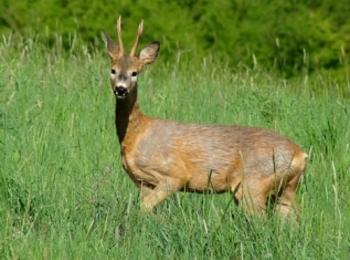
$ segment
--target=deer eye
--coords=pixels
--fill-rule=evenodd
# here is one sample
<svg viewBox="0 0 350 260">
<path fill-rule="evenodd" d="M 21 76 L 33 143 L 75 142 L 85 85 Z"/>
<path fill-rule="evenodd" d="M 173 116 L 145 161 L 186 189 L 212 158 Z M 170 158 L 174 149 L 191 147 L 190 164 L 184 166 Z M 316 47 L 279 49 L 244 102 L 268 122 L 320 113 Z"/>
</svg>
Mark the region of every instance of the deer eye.
<svg viewBox="0 0 350 260">
<path fill-rule="evenodd" d="M 132 77 L 136 77 L 137 76 L 137 72 L 135 71 L 131 73 L 131 75 Z"/>
<path fill-rule="evenodd" d="M 116 74 L 116 70 L 115 69 L 111 69 L 111 74 Z"/>
</svg>

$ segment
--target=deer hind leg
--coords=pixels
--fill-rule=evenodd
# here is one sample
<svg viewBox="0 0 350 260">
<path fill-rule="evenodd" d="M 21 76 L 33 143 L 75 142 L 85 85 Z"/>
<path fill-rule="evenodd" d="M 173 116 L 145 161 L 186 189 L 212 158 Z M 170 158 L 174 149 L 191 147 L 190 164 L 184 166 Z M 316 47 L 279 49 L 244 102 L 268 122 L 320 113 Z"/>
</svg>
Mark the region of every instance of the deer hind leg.
<svg viewBox="0 0 350 260">
<path fill-rule="evenodd" d="M 145 212 L 149 212 L 153 210 L 153 208 L 161 202 L 165 200 L 168 196 L 177 191 L 181 189 L 183 185 L 183 183 L 181 180 L 172 178 L 166 178 L 160 182 L 153 190 L 149 191 L 149 194 L 145 196 L 142 198 L 141 207 L 141 211 Z"/>
<path fill-rule="evenodd" d="M 295 193 L 298 186 L 299 180 L 301 176 L 301 173 L 294 175 L 288 182 L 282 191 L 280 196 L 277 198 L 276 205 L 276 212 L 281 216 L 285 218 L 286 217 L 291 217 L 295 219 L 297 221 L 299 221 L 299 211 L 297 203 L 295 199 Z"/>
<path fill-rule="evenodd" d="M 254 180 L 243 180 L 240 184 L 232 186 L 232 190 L 234 194 L 236 200 L 241 206 L 246 215 L 251 216 L 255 215 L 266 216 L 266 203 L 268 194 L 267 193 L 267 189 L 268 189 L 266 181 L 258 181 Z"/>
<path fill-rule="evenodd" d="M 277 199 L 277 203 L 276 208 L 277 213 L 283 217 L 290 217 L 294 218 L 298 223 L 299 219 L 299 211 L 297 203 L 295 199 L 295 194 L 299 184 L 300 178 L 304 172 L 306 167 L 306 160 L 307 156 L 305 153 L 301 153 L 293 159 L 291 167 L 293 172 L 290 178 L 287 182 L 285 186 L 284 186 L 280 195 Z"/>
</svg>

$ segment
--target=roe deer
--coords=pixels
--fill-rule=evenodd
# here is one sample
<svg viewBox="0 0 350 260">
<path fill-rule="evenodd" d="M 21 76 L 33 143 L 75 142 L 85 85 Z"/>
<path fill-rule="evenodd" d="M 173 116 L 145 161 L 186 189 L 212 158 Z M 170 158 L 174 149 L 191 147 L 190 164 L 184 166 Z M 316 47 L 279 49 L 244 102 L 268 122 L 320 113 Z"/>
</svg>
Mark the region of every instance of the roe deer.
<svg viewBox="0 0 350 260">
<path fill-rule="evenodd" d="M 129 55 L 125 51 L 122 39 L 121 18 L 119 17 L 117 24 L 118 46 L 106 35 L 107 49 L 112 61 L 111 76 L 110 80 L 112 89 L 116 97 L 115 121 L 121 152 L 122 164 L 128 175 L 141 190 L 141 210 L 150 211 L 175 191 L 205 192 L 209 189 L 215 192 L 231 191 L 236 202 L 242 205 L 244 211 L 248 214 L 256 213 L 264 215 L 266 211 L 267 200 L 270 195 L 276 196 L 276 211 L 283 216 L 291 214 L 296 216 L 295 192 L 297 188 L 299 180 L 305 169 L 307 154 L 297 145 L 288 139 L 264 129 L 234 125 L 218 125 L 186 124 L 168 120 L 164 120 L 148 117 L 141 112 L 137 103 L 137 77 L 145 65 L 154 62 L 157 57 L 160 46 L 160 42 L 154 42 L 143 48 L 137 55 L 137 49 L 143 29 L 143 22 L 140 23 L 134 44 Z"/>
</svg>

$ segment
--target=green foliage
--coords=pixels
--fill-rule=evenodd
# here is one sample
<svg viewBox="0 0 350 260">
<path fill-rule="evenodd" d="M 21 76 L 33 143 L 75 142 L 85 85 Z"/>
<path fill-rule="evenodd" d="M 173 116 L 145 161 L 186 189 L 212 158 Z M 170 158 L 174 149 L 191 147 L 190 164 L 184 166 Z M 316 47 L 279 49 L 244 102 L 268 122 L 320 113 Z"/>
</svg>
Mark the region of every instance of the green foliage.
<svg viewBox="0 0 350 260">
<path fill-rule="evenodd" d="M 244 68 L 235 70 L 213 59 L 195 61 L 181 57 L 175 62 L 163 62 L 163 57 L 152 67 L 140 75 L 140 106 L 147 115 L 198 123 L 237 124 L 266 127 L 289 137 L 302 146 L 310 155 L 308 167 L 297 194 L 301 209 L 301 223 L 299 228 L 282 222 L 273 215 L 266 220 L 247 221 L 240 209 L 232 201 L 231 194 L 211 195 L 179 193 L 167 199 L 152 216 L 139 214 L 139 192 L 122 168 L 114 125 L 114 98 L 109 87 L 109 62 L 107 56 L 98 51 L 91 53 L 85 51 L 63 55 L 55 49 L 46 49 L 29 39 L 18 47 L 10 40 L 0 42 L 0 216 L 0 255 L 2 259 L 221 259 L 349 259 L 350 237 L 350 174 L 350 105 L 349 100 L 350 84 L 337 88 L 332 78 L 322 75 L 308 76 L 286 80 L 263 71 Z"/>
<path fill-rule="evenodd" d="M 106 31 L 111 34 L 115 34 L 115 19 L 119 14 L 123 15 L 125 26 L 125 39 L 129 44 L 134 37 L 138 22 L 144 18 L 146 25 L 145 38 L 144 42 L 159 39 L 162 43 L 162 55 L 168 57 L 178 52 L 187 54 L 194 58 L 206 56 L 210 54 L 221 57 L 232 64 L 242 64 L 250 66 L 262 65 L 266 67 L 272 67 L 291 75 L 300 72 L 308 72 L 320 69 L 330 69 L 343 71 L 341 67 L 349 69 L 350 36 L 350 4 L 349 0 L 287 1 L 273 1 L 261 0 L 257 1 L 227 0 L 208 1 L 178 0 L 163 1 L 159 0 L 122 0 L 118 1 L 98 0 L 91 1 L 77 0 L 48 1 L 44 0 L 0 0 L 0 32 L 6 33 L 13 32 L 26 36 L 36 34 L 43 41 L 52 45 L 60 36 L 66 49 L 74 48 L 80 41 L 97 45 L 101 43 L 101 32 Z"/>
</svg>

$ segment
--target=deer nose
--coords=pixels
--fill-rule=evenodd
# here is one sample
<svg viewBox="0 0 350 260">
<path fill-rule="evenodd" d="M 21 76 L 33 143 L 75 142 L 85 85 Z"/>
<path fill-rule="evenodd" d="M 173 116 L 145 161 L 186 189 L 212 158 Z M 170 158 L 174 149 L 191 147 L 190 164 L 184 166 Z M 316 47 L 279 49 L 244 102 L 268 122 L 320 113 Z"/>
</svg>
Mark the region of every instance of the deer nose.
<svg viewBox="0 0 350 260">
<path fill-rule="evenodd" d="M 115 90 L 115 94 L 119 96 L 125 96 L 127 93 L 127 89 L 123 86 L 117 86 L 117 88 Z"/>
</svg>

